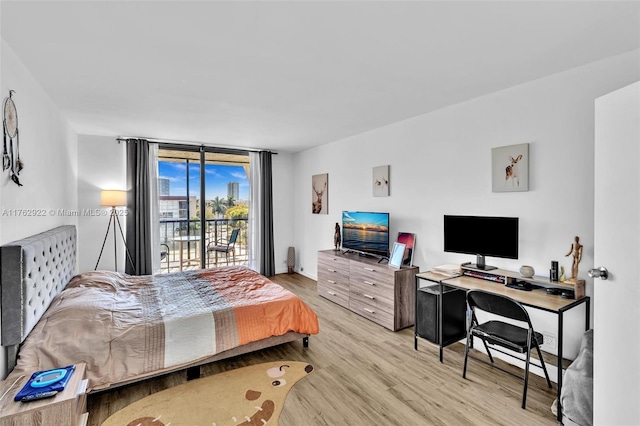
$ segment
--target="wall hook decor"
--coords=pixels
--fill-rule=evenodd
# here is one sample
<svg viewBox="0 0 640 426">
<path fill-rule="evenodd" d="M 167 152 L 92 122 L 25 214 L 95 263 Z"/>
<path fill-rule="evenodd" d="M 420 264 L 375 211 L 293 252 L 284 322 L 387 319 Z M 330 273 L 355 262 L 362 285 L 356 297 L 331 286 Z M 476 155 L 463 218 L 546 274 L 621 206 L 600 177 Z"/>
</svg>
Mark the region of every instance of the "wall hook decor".
<svg viewBox="0 0 640 426">
<path fill-rule="evenodd" d="M 3 171 L 10 170 L 10 179 L 19 186 L 24 186 L 20 183 L 19 176 L 25 165 L 20 158 L 19 149 L 19 142 L 18 121 L 17 110 L 12 97 L 15 92 L 14 90 L 9 90 L 9 96 L 4 99 L 3 108 L 3 124 L 4 128 L 3 149 L 3 155 L 2 162 Z"/>
</svg>

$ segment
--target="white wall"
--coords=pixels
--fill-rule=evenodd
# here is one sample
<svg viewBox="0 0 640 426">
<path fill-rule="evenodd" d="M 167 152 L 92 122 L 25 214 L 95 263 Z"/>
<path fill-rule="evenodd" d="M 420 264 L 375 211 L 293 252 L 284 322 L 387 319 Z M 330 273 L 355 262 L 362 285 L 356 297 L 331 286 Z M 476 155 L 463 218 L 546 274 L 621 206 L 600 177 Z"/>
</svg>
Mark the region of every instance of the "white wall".
<svg viewBox="0 0 640 426">
<path fill-rule="evenodd" d="M 579 236 L 585 248 L 578 277 L 587 279 L 587 293 L 592 295 L 592 282 L 585 273 L 593 264 L 594 114 L 594 99 L 638 79 L 639 71 L 639 50 L 518 86 L 326 145 L 304 151 L 295 155 L 295 239 L 298 250 L 297 270 L 313 279 L 317 277 L 316 254 L 318 250 L 332 248 L 334 224 L 341 221 L 341 210 L 384 211 L 390 213 L 391 235 L 401 231 L 417 233 L 414 263 L 423 271 L 440 264 L 473 261 L 472 256 L 443 253 L 443 214 L 454 214 L 516 216 L 520 218 L 520 252 L 518 260 L 487 258 L 489 264 L 516 272 L 523 263 L 534 266 L 537 275 L 548 275 L 551 260 L 558 260 L 570 274 L 571 258 L 566 257 L 575 236 Z M 491 193 L 491 148 L 529 142 L 530 158 L 529 192 Z M 311 214 L 311 175 L 329 173 L 329 215 Z M 565 355 L 572 358 L 577 352 L 585 312 L 581 309 L 566 315 Z M 373 166 L 390 165 L 390 197 L 372 197 L 371 179 Z M 542 331 L 556 331 L 555 319 L 538 312 L 532 312 L 534 324 Z"/>
<path fill-rule="evenodd" d="M 289 153 L 281 153 L 272 156 L 272 179 L 274 214 L 274 239 L 275 261 L 276 273 L 283 273 L 287 272 L 287 254 L 289 246 L 294 246 L 294 226 L 293 228 L 294 192 L 293 155 Z"/>
<path fill-rule="evenodd" d="M 25 186 L 19 187 L 9 179 L 9 172 L 3 172 L 0 176 L 0 245 L 61 225 L 77 224 L 76 217 L 60 214 L 59 209 L 74 212 L 77 208 L 77 136 L 59 110 L 8 45 L 1 40 L 0 93 L 3 100 L 8 94 L 10 89 L 16 92 L 13 97 L 18 112 L 20 144 L 20 156 L 26 166 L 20 176 L 20 181 Z M 0 377 L 4 377 L 5 353 L 0 350 Z"/>
<path fill-rule="evenodd" d="M 115 137 L 79 135 L 78 140 L 78 207 L 81 212 L 93 212 L 98 211 L 100 215 L 88 214 L 81 214 L 78 220 L 78 256 L 79 272 L 94 271 L 107 230 L 110 208 L 100 207 L 100 195 L 102 189 L 111 189 L 126 190 L 126 151 L 124 143 L 117 143 Z M 110 270 L 115 270 L 115 259 L 113 237 L 114 229 L 111 225 L 99 265 L 99 269 Z M 124 272 L 126 256 L 124 242 L 118 229 L 117 235 L 118 271 Z M 121 216 L 120 220 L 126 237 L 126 217 Z"/>
<path fill-rule="evenodd" d="M 75 218 L 58 215 L 58 209 L 77 209 L 77 135 L 55 105 L 8 45 L 2 39 L 2 55 L 0 92 L 3 100 L 8 94 L 10 89 L 15 91 L 13 98 L 17 108 L 19 121 L 20 157 L 26 166 L 19 177 L 23 187 L 18 187 L 9 177 L 9 171 L 0 174 L 0 207 L 2 211 L 0 218 L 0 244 L 11 241 L 64 224 L 76 224 Z M 22 209 L 33 210 L 38 216 L 29 216 L 19 215 Z"/>
</svg>

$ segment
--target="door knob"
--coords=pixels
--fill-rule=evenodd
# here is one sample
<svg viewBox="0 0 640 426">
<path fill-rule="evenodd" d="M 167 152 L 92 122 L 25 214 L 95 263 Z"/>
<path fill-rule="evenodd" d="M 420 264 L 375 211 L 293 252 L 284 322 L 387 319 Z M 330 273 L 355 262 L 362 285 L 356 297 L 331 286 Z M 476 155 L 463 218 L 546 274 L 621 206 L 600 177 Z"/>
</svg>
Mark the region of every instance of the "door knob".
<svg viewBox="0 0 640 426">
<path fill-rule="evenodd" d="M 600 278 L 603 280 L 607 280 L 608 276 L 608 271 L 605 267 L 601 266 L 602 267 L 590 269 L 588 272 L 588 276 L 592 278 Z"/>
</svg>

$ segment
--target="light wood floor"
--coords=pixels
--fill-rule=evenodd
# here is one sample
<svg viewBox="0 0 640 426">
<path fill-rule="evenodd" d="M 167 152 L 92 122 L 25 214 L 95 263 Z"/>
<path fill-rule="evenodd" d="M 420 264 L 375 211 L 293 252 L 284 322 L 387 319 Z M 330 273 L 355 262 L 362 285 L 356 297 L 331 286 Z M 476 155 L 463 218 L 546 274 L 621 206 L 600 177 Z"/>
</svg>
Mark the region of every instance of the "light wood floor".
<svg viewBox="0 0 640 426">
<path fill-rule="evenodd" d="M 457 343 L 445 348 L 445 364 L 439 363 L 437 346 L 421 339 L 418 352 L 413 349 L 413 328 L 391 332 L 318 296 L 316 292 L 316 282 L 297 274 L 289 275 L 283 274 L 271 278 L 300 297 L 319 314 L 320 335 L 311 336 L 309 348 L 305 348 L 298 341 L 204 366 L 201 373 L 206 376 L 240 367 L 268 361 L 291 360 L 306 361 L 316 368 L 311 375 L 297 383 L 290 392 L 280 418 L 280 426 L 389 425 L 547 425 L 558 424 L 550 409 L 556 390 L 547 388 L 544 379 L 531 374 L 526 410 L 521 409 L 522 381 L 481 362 L 470 360 L 466 380 L 461 378 L 464 345 Z M 119 389 L 88 395 L 89 425 L 100 425 L 108 416 L 144 396 L 187 381 L 184 373 L 176 373 Z M 487 357 L 476 352 L 476 358 Z"/>
</svg>

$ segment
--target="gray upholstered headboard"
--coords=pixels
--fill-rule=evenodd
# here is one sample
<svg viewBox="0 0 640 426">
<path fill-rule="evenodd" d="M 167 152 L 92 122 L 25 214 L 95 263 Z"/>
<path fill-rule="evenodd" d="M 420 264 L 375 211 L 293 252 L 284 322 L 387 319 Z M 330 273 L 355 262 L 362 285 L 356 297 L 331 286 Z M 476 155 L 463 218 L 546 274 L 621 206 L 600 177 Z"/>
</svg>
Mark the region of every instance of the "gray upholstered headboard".
<svg viewBox="0 0 640 426">
<path fill-rule="evenodd" d="M 76 227 L 68 224 L 24 239 L 8 243 L 0 247 L 1 325 L 1 345 L 8 348 L 8 356 L 8 367 L 13 368 L 17 346 L 24 340 L 48 307 L 54 297 L 63 290 L 69 281 L 76 273 Z"/>
</svg>

